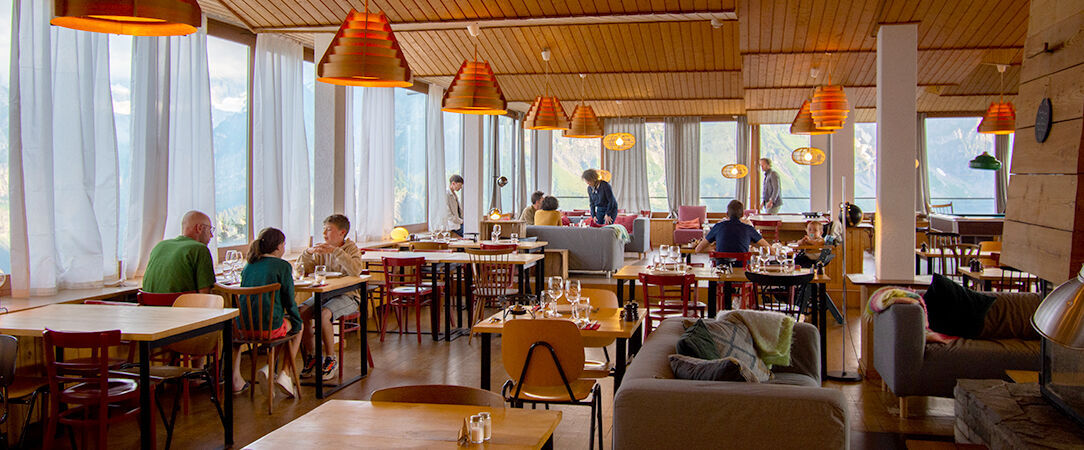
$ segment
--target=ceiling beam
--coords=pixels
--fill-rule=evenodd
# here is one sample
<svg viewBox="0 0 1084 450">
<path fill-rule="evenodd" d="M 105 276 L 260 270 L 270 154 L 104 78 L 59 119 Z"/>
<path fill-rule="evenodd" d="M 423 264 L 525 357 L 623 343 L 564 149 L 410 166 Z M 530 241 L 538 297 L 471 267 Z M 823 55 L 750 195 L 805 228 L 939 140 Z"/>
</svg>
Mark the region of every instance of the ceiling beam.
<svg viewBox="0 0 1084 450">
<path fill-rule="evenodd" d="M 392 31 L 401 32 L 465 29 L 469 25 L 476 25 L 481 28 L 502 28 L 613 24 L 671 22 L 708 21 L 714 20 L 725 21 L 737 21 L 737 15 L 734 9 L 725 9 L 721 10 L 681 13 L 644 13 L 538 17 L 466 20 L 391 23 Z M 341 24 L 324 24 L 314 25 L 300 24 L 277 27 L 268 27 L 254 28 L 254 32 L 266 32 L 289 33 L 334 32 L 338 30 Z"/>
</svg>

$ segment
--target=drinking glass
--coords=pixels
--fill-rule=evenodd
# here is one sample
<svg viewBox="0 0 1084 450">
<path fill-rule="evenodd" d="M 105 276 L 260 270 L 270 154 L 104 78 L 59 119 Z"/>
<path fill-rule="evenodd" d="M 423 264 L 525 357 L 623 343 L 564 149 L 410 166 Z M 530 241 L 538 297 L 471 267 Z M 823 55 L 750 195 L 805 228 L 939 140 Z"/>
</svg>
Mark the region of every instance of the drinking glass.
<svg viewBox="0 0 1084 450">
<path fill-rule="evenodd" d="M 491 235 L 491 240 L 495 242 L 497 242 L 498 241 L 501 234 L 501 225 L 497 224 L 493 226 L 493 227 Z"/>
<path fill-rule="evenodd" d="M 580 281 L 576 280 L 566 280 L 564 286 L 570 302 L 572 301 L 572 298 L 579 298 L 581 293 L 581 285 Z"/>
<path fill-rule="evenodd" d="M 519 238 L 518 233 L 510 233 L 510 239 L 513 244 L 518 244 L 519 240 Z"/>
<path fill-rule="evenodd" d="M 669 256 L 669 252 L 670 246 L 668 245 L 660 245 L 659 256 L 664 264 L 667 260 Z"/>
<path fill-rule="evenodd" d="M 661 259 L 660 255 L 657 254 L 652 257 L 652 264 L 648 267 L 651 269 L 657 270 L 660 268 L 661 264 Z"/>
<path fill-rule="evenodd" d="M 558 276 L 548 277 L 547 291 L 550 295 L 554 303 L 560 298 L 563 285 L 563 281 L 562 277 Z"/>
<path fill-rule="evenodd" d="M 321 285 L 325 283 L 326 279 L 327 268 L 326 265 L 316 265 L 314 272 L 314 285 Z"/>
</svg>

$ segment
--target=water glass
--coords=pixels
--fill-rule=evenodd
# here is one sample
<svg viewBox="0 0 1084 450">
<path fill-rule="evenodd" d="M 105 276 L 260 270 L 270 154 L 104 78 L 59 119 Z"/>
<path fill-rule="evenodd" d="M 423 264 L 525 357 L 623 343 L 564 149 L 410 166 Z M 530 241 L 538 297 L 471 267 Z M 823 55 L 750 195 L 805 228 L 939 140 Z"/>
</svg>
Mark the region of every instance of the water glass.
<svg viewBox="0 0 1084 450">
<path fill-rule="evenodd" d="M 325 283 L 326 279 L 327 267 L 324 265 L 316 265 L 314 272 L 314 285 L 321 285 Z"/>
<path fill-rule="evenodd" d="M 519 240 L 519 238 L 518 233 L 510 233 L 510 239 L 513 244 L 518 244 Z"/>
<path fill-rule="evenodd" d="M 491 234 L 491 240 L 495 242 L 499 240 L 501 233 L 501 226 L 498 224 L 493 226 Z"/>
<path fill-rule="evenodd" d="M 548 277 L 547 283 L 547 290 L 553 302 L 556 302 L 560 298 L 563 286 L 563 281 L 562 277 L 558 276 Z"/>
</svg>

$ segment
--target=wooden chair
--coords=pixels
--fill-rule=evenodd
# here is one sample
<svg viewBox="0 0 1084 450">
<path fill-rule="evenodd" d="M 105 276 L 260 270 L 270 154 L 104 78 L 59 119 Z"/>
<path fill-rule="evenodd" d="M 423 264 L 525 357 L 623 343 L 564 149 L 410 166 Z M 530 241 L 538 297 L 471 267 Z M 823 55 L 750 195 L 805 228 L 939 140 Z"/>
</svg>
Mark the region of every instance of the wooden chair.
<svg viewBox="0 0 1084 450">
<path fill-rule="evenodd" d="M 949 277 L 958 279 L 963 277 L 959 273 L 959 267 L 968 267 L 972 260 L 978 258 L 979 254 L 979 246 L 975 244 L 968 244 L 959 243 L 946 247 L 947 253 L 943 253 L 940 257 L 943 272 L 942 275 Z"/>
<path fill-rule="evenodd" d="M 435 309 L 440 300 L 435 300 L 436 295 L 433 286 L 423 284 L 423 268 L 426 259 L 421 257 L 407 258 L 381 257 L 384 269 L 387 304 L 396 315 L 399 335 L 406 331 L 408 320 L 402 313 L 405 308 L 408 315 L 410 307 L 415 309 L 417 338 L 419 345 L 421 342 L 421 306 L 431 305 Z M 386 311 L 381 321 L 380 334 L 381 343 L 385 339 L 387 319 Z"/>
<path fill-rule="evenodd" d="M 616 337 L 583 337 L 585 348 L 602 348 L 605 360 L 601 361 L 588 359 L 585 361 L 584 378 L 604 378 L 608 376 L 611 368 L 611 362 L 607 347 L 615 343 Z M 616 309 L 621 307 L 615 292 L 603 289 L 584 288 L 580 291 L 582 297 L 587 298 L 592 308 Z"/>
<path fill-rule="evenodd" d="M 281 284 L 276 283 L 268 285 L 255 287 L 224 287 L 220 288 L 234 299 L 233 303 L 239 310 L 239 316 L 234 322 L 234 344 L 240 346 L 248 345 L 251 363 L 250 372 L 250 379 L 256 382 L 257 360 L 261 349 L 266 350 L 269 371 L 268 375 L 267 398 L 268 415 L 272 413 L 275 385 L 279 370 L 276 364 L 276 349 L 283 345 L 287 345 L 294 335 L 279 337 L 271 337 L 272 331 L 278 329 L 281 324 L 273 322 L 273 314 L 264 315 L 262 303 L 274 301 Z M 284 365 L 292 378 L 296 394 L 295 399 L 300 399 L 300 387 L 297 368 L 294 360 L 288 356 L 288 352 L 282 352 Z M 255 387 L 250 392 L 250 398 L 254 398 Z"/>
<path fill-rule="evenodd" d="M 468 405 L 497 408 L 505 408 L 504 399 L 498 394 L 490 391 L 472 387 L 452 385 L 412 385 L 387 388 L 374 391 L 371 396 L 371 401 L 415 403 L 459 405 Z"/>
<path fill-rule="evenodd" d="M 983 264 L 983 267 L 999 267 L 999 258 L 1002 247 L 1002 241 L 982 241 L 978 243 L 980 254 L 977 259 Z M 981 256 L 985 252 L 990 252 L 992 256 Z"/>
<path fill-rule="evenodd" d="M 573 322 L 562 319 L 520 319 L 506 321 L 502 333 L 502 362 L 510 379 L 502 387 L 503 397 L 514 407 L 522 407 L 525 402 L 531 403 L 580 405 L 591 407 L 590 449 L 594 449 L 594 434 L 598 429 L 598 446 L 602 447 L 603 432 L 602 421 L 601 390 L 596 380 L 581 378 L 585 361 L 583 340 L 577 327 Z"/>
<path fill-rule="evenodd" d="M 951 202 L 941 204 L 930 204 L 929 209 L 931 213 L 944 214 L 954 214 L 953 209 L 953 203 Z"/>
<path fill-rule="evenodd" d="M 18 341 L 14 336 L 6 335 L 0 335 L 0 393 L 2 393 L 3 407 L 3 415 L 0 419 L 0 424 L 8 424 L 10 405 L 15 404 L 28 406 L 20 429 L 19 438 L 13 448 L 23 448 L 22 444 L 25 437 L 27 428 L 33 415 L 33 411 L 39 397 L 48 392 L 48 380 L 42 377 L 16 376 L 16 361 L 18 357 Z M 7 446 L 11 444 L 11 432 L 5 432 Z"/>
<path fill-rule="evenodd" d="M 514 286 L 516 269 L 515 265 L 511 263 L 509 256 L 516 250 L 507 248 L 494 250 L 469 248 L 465 250 L 469 255 L 473 280 L 472 278 L 470 309 L 472 326 L 485 318 L 485 308 L 487 304 L 494 303 L 503 306 L 508 297 L 518 294 L 518 289 Z M 468 343 L 473 340 L 473 330 L 468 339 Z"/>
<path fill-rule="evenodd" d="M 753 219 L 751 222 L 753 226 L 762 236 L 766 240 L 770 242 L 775 242 L 779 241 L 779 235 L 782 222 L 781 220 L 759 220 Z"/>
<path fill-rule="evenodd" d="M 710 258 L 718 263 L 723 263 L 730 262 L 732 268 L 738 268 L 747 267 L 752 257 L 752 252 L 716 252 L 714 251 L 710 253 Z M 739 300 L 739 307 L 743 309 L 751 308 L 753 304 L 752 289 L 752 285 L 746 281 L 739 283 L 732 283 L 736 295 Z M 717 288 L 717 310 L 722 311 L 725 305 L 723 304 L 725 300 L 723 295 L 724 283 L 718 283 Z"/>
<path fill-rule="evenodd" d="M 745 272 L 746 277 L 751 281 L 755 309 L 775 311 L 793 316 L 797 320 L 801 320 L 801 315 L 808 309 L 805 301 L 806 297 L 800 290 L 809 285 L 815 277 L 813 273 L 801 275 L 776 275 L 753 272 Z"/>
<path fill-rule="evenodd" d="M 424 251 L 450 251 L 449 244 L 446 242 L 424 241 L 418 241 L 409 243 L 409 249 L 411 252 Z"/>
<path fill-rule="evenodd" d="M 668 317 L 690 317 L 690 313 L 694 312 L 701 317 L 706 305 L 695 300 L 696 281 L 694 274 L 654 275 L 641 272 L 638 277 L 642 287 L 643 294 L 647 334 L 649 335 L 654 329 L 654 321 L 661 321 Z"/>
<path fill-rule="evenodd" d="M 498 244 L 490 244 L 483 242 L 479 244 L 481 250 L 509 250 L 513 253 L 518 250 L 518 245 L 510 243 Z"/>
<path fill-rule="evenodd" d="M 947 249 L 954 245 L 961 243 L 959 233 L 928 231 L 926 233 L 928 250 L 936 254 L 930 257 L 934 259 L 934 271 L 938 273 L 944 273 L 946 269 L 945 265 L 946 261 L 946 257 L 951 256 L 951 251 Z"/>
<path fill-rule="evenodd" d="M 129 419 L 138 419 L 139 409 L 139 388 L 135 379 L 110 377 L 110 361 L 108 354 L 111 347 L 121 345 L 121 332 L 117 330 L 94 332 L 65 332 L 46 329 L 43 334 L 44 352 L 50 392 L 49 398 L 50 410 L 43 438 L 43 448 L 53 448 L 57 427 L 62 424 L 74 428 L 80 428 L 86 431 L 97 429 L 97 445 L 100 450 L 108 448 L 108 426 Z M 71 349 L 89 353 L 91 356 L 75 361 L 57 361 L 56 355 L 66 349 Z M 70 437 L 74 448 L 74 432 Z M 154 429 L 154 414 L 150 429 Z M 151 447 L 155 447 L 153 433 Z M 62 411 L 61 404 L 68 405 Z"/>
<path fill-rule="evenodd" d="M 991 287 L 993 291 L 1008 292 L 1038 292 L 1039 280 L 1033 275 L 1008 266 L 1001 266 L 1002 274 L 1000 280 L 991 283 Z"/>
<path fill-rule="evenodd" d="M 156 306 L 169 307 L 173 305 L 175 300 L 185 293 L 150 293 L 139 290 L 137 293 L 137 301 L 140 306 Z"/>
</svg>

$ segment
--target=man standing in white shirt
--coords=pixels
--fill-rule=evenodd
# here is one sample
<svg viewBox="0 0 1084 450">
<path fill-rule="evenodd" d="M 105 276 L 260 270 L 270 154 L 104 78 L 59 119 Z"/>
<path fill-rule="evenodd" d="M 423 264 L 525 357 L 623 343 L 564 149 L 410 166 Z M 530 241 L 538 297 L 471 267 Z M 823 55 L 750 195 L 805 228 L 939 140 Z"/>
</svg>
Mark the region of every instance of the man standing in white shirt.
<svg viewBox="0 0 1084 450">
<path fill-rule="evenodd" d="M 449 177 L 449 186 L 446 195 L 446 202 L 442 205 L 441 220 L 450 227 L 459 226 L 455 231 L 462 237 L 464 233 L 464 226 L 462 205 L 457 194 L 462 188 L 464 183 L 462 176 L 456 174 Z"/>
</svg>

